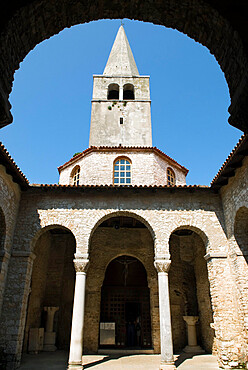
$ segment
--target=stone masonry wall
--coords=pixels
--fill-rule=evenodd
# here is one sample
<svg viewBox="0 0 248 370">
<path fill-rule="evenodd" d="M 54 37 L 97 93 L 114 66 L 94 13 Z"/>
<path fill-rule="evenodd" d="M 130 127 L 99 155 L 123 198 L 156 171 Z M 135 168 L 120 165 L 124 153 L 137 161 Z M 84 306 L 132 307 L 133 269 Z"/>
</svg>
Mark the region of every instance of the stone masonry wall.
<svg viewBox="0 0 248 370">
<path fill-rule="evenodd" d="M 238 348 L 242 347 L 241 338 L 241 329 L 236 302 L 236 290 L 227 253 L 229 247 L 224 230 L 224 219 L 220 197 L 209 189 L 159 189 L 155 190 L 151 189 L 119 188 L 107 189 L 101 188 L 56 190 L 56 188 L 39 188 L 35 187 L 22 194 L 13 247 L 15 254 L 30 254 L 33 249 L 38 238 L 44 230 L 60 225 L 70 230 L 76 239 L 76 250 L 79 255 L 88 255 L 92 239 L 97 226 L 104 220 L 113 216 L 122 215 L 136 218 L 145 224 L 153 237 L 155 258 L 169 258 L 169 240 L 173 231 L 186 228 L 195 232 L 201 237 L 204 243 L 204 249 L 207 254 L 207 264 L 214 323 L 217 351 L 220 361 L 231 362 L 238 357 Z M 12 284 L 14 273 L 9 275 L 8 292 L 7 299 L 15 298 L 20 303 L 15 312 L 14 319 L 7 305 L 3 318 L 8 326 L 18 335 L 13 337 L 11 347 L 8 343 L 9 351 L 19 359 L 25 322 L 26 302 L 30 281 L 30 271 L 26 266 L 26 273 L 22 272 L 20 281 L 15 279 L 15 288 Z M 15 268 L 15 274 L 18 270 L 18 264 Z M 89 278 L 86 284 L 90 284 Z M 91 306 L 88 300 L 87 306 Z"/>
<path fill-rule="evenodd" d="M 227 185 L 221 188 L 221 194 L 225 219 L 226 228 L 226 232 L 229 242 L 230 248 L 229 253 L 229 257 L 233 273 L 233 277 L 236 283 L 238 291 L 237 294 L 237 303 L 240 319 L 241 317 L 243 332 L 243 345 L 241 349 L 239 347 L 240 357 L 243 357 L 243 362 L 248 361 L 247 352 L 248 354 L 248 282 L 247 278 L 248 272 L 248 267 L 247 263 L 248 255 L 247 229 L 248 207 L 248 158 L 246 157 L 243 161 L 242 167 L 237 169 L 234 177 L 230 178 Z M 242 218 L 247 220 L 244 223 Z"/>
<path fill-rule="evenodd" d="M 76 165 L 80 165 L 80 185 L 99 185 L 104 184 L 113 185 L 113 164 L 116 159 L 123 156 L 129 158 L 132 163 L 131 185 L 167 185 L 167 175 L 166 171 L 168 167 L 172 168 L 175 171 L 176 185 L 185 185 L 186 183 L 185 174 L 170 161 L 162 158 L 158 155 L 154 153 L 146 151 L 141 153 L 133 151 L 126 150 L 122 152 L 113 150 L 112 152 L 99 152 L 99 151 L 91 153 L 65 168 L 61 171 L 59 183 L 62 184 L 71 184 L 71 174 Z"/>
<path fill-rule="evenodd" d="M 3 227 L 1 227 L 2 238 L 2 242 L 0 246 L 0 317 L 1 313 L 2 303 L 5 286 L 8 267 L 9 260 L 12 246 L 12 242 L 16 220 L 19 205 L 20 197 L 20 189 L 18 185 L 14 183 L 11 176 L 7 174 L 4 167 L 0 164 L 0 209 L 2 214 L 2 218 L 0 222 L 4 223 Z"/>
</svg>

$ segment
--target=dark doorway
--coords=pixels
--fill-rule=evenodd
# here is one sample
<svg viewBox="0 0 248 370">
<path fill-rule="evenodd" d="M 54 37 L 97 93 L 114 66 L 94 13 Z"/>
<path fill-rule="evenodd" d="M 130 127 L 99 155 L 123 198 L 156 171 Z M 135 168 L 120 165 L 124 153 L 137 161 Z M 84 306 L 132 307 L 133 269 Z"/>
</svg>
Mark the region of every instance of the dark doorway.
<svg viewBox="0 0 248 370">
<path fill-rule="evenodd" d="M 101 310 L 100 327 L 108 323 L 112 323 L 112 343 L 110 344 L 104 343 L 103 335 L 100 334 L 100 347 L 129 348 L 151 348 L 151 332 L 150 309 L 150 294 L 147 282 L 147 277 L 145 269 L 141 262 L 134 257 L 126 256 L 121 256 L 112 261 L 108 266 L 102 288 L 101 297 Z"/>
</svg>

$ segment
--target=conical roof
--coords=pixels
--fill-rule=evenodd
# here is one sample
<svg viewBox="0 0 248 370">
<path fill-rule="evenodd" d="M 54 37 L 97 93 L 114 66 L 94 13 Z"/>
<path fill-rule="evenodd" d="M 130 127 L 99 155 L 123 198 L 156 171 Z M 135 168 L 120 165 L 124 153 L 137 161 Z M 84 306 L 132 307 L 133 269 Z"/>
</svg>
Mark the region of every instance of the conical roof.
<svg viewBox="0 0 248 370">
<path fill-rule="evenodd" d="M 112 76 L 138 76 L 139 74 L 132 52 L 123 26 L 122 24 L 119 29 L 117 34 L 109 56 L 103 75 Z"/>
</svg>

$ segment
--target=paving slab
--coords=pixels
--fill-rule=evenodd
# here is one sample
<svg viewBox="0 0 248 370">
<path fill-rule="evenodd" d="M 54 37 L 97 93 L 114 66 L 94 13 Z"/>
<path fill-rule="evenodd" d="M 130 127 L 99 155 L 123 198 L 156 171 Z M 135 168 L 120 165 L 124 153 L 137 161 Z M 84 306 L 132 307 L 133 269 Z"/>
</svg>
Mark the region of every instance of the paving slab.
<svg viewBox="0 0 248 370">
<path fill-rule="evenodd" d="M 133 355 L 121 354 L 116 354 L 112 355 L 87 355 L 83 356 L 84 369 L 95 370 L 99 369 L 102 370 L 147 370 L 158 370 L 160 362 L 160 355 L 137 354 Z M 37 355 L 25 354 L 23 357 L 20 370 L 67 370 L 68 353 L 64 351 L 55 351 L 57 352 L 49 353 L 45 352 Z M 192 355 L 183 353 L 179 355 L 175 355 L 176 367 L 180 370 L 219 370 L 216 357 L 210 354 Z"/>
</svg>

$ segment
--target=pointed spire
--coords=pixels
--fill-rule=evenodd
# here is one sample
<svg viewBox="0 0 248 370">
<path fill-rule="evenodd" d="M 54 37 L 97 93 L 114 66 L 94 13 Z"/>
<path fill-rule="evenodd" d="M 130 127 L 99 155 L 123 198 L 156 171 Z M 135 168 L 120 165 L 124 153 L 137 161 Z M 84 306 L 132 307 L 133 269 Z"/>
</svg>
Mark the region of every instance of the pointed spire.
<svg viewBox="0 0 248 370">
<path fill-rule="evenodd" d="M 104 71 L 103 75 L 112 76 L 140 76 L 132 53 L 123 25 L 121 24 L 117 34 L 112 48 Z"/>
</svg>

